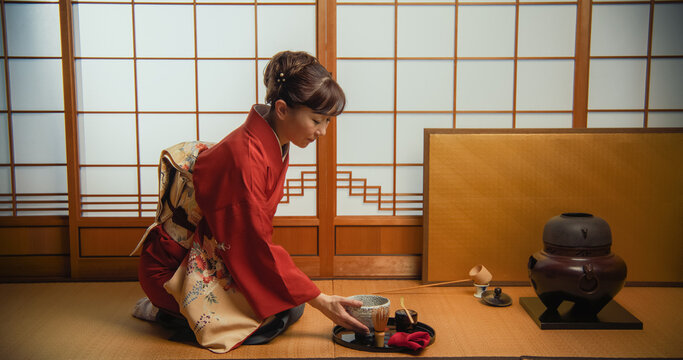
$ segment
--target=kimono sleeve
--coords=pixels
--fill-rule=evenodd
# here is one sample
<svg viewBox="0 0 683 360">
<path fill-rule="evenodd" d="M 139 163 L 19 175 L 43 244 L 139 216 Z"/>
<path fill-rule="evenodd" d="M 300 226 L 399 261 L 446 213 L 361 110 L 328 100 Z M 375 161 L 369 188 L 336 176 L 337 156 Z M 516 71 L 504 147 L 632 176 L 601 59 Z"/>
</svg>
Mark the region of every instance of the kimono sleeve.
<svg viewBox="0 0 683 360">
<path fill-rule="evenodd" d="M 272 225 L 268 216 L 264 212 L 255 199 L 248 199 L 214 211 L 204 215 L 213 234 L 220 245 L 218 252 L 222 257 L 226 266 L 239 289 L 245 296 L 256 313 L 263 318 L 267 317 L 309 301 L 320 294 L 320 290 L 301 270 L 296 267 L 287 251 L 280 246 L 271 243 Z"/>
<path fill-rule="evenodd" d="M 222 258 L 236 285 L 246 298 L 257 315 L 266 318 L 277 313 L 297 306 L 318 296 L 321 292 L 317 287 L 293 262 L 290 256 L 284 248 L 272 243 L 272 215 L 266 211 L 266 201 L 268 197 L 265 181 L 266 170 L 261 168 L 258 161 L 251 161 L 249 167 L 242 166 L 240 161 L 226 163 L 226 159 L 235 159 L 234 152 L 224 151 L 225 147 L 217 146 L 207 151 L 208 155 L 198 159 L 193 176 L 196 200 L 203 213 L 206 224 L 219 245 L 217 251 Z"/>
</svg>

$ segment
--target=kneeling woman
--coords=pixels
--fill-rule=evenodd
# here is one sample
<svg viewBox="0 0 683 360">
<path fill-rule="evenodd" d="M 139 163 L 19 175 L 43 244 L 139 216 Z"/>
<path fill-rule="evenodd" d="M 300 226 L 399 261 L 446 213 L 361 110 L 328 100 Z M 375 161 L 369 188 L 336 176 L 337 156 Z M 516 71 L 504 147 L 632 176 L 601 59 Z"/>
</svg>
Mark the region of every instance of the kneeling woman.
<svg viewBox="0 0 683 360">
<path fill-rule="evenodd" d="M 309 278 L 295 266 L 289 254 L 281 247 L 272 243 L 273 219 L 277 206 L 283 195 L 283 187 L 289 160 L 289 143 L 304 148 L 324 134 L 331 117 L 339 115 L 345 106 L 345 95 L 328 71 L 312 56 L 303 52 L 280 52 L 271 59 L 264 72 L 267 105 L 254 105 L 244 124 L 215 145 L 201 152 L 197 158 L 192 175 L 196 201 L 203 215 L 188 246 L 182 246 L 159 225 L 153 228 L 143 245 L 140 261 L 139 280 L 148 298 L 138 302 L 135 313 L 138 317 L 154 320 L 162 316 L 186 319 L 200 344 L 216 352 L 226 352 L 242 344 L 256 344 L 268 342 L 301 317 L 305 302 L 319 310 L 335 323 L 358 332 L 368 332 L 367 328 L 345 311 L 344 306 L 362 306 L 360 302 L 338 296 L 323 294 Z"/>
</svg>

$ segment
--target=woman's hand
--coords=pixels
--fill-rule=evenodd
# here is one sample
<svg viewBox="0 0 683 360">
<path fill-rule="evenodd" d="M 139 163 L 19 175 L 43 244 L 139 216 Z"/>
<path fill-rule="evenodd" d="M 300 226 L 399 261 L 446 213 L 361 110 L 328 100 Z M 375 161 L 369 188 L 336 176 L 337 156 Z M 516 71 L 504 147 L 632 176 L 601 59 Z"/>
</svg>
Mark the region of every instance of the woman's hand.
<svg viewBox="0 0 683 360">
<path fill-rule="evenodd" d="M 320 311 L 335 323 L 345 328 L 353 331 L 359 333 L 369 334 L 369 329 L 359 321 L 353 317 L 345 310 L 344 306 L 358 307 L 362 306 L 362 302 L 360 301 L 348 299 L 337 295 L 327 295 L 322 293 L 318 296 L 307 303 Z"/>
</svg>

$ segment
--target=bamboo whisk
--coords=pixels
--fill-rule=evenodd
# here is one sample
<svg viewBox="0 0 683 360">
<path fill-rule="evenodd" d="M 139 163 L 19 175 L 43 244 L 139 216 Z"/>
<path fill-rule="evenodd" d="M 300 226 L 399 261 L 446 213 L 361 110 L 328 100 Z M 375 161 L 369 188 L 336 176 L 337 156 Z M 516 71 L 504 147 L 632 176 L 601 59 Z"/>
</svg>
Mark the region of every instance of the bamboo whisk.
<svg viewBox="0 0 683 360">
<path fill-rule="evenodd" d="M 384 308 L 379 308 L 374 311 L 373 316 L 373 324 L 375 332 L 374 338 L 376 347 L 384 347 L 384 343 L 385 331 L 387 326 L 389 315 L 388 309 Z"/>
</svg>

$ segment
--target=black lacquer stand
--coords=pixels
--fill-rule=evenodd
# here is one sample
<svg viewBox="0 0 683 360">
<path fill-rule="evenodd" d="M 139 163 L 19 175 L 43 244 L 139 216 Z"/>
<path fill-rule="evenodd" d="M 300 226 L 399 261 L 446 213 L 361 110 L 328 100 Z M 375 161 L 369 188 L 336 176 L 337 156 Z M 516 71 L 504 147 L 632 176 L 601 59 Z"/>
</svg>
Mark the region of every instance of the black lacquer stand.
<svg viewBox="0 0 683 360">
<path fill-rule="evenodd" d="M 548 311 L 539 298 L 535 297 L 520 297 L 519 301 L 522 306 L 538 326 L 543 330 L 550 329 L 627 329 L 639 330 L 644 328 L 642 322 L 625 309 L 614 300 L 610 301 L 597 315 L 591 316 L 582 315 L 573 310 L 573 303 L 568 301 L 563 302 L 556 311 Z"/>
</svg>

